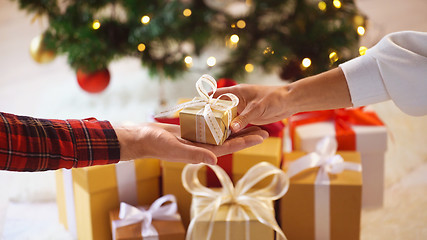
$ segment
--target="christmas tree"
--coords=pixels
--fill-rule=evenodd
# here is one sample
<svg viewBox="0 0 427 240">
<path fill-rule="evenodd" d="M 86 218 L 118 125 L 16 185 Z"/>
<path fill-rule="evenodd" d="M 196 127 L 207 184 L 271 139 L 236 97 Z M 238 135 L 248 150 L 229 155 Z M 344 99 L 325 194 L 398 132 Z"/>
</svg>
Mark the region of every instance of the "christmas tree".
<svg viewBox="0 0 427 240">
<path fill-rule="evenodd" d="M 236 0 L 232 1 L 220 0 L 206 0 L 202 1 L 188 0 L 89 0 L 85 1 L 73 0 L 62 1 L 54 0 L 18 0 L 20 7 L 37 16 L 47 16 L 49 24 L 41 39 L 41 46 L 47 51 L 67 55 L 69 63 L 74 69 L 89 73 L 107 69 L 110 62 L 124 56 L 133 56 L 141 59 L 142 65 L 148 68 L 152 74 L 160 74 L 173 78 L 190 69 L 194 58 L 213 44 L 229 49 L 229 57 L 215 65 L 215 58 L 208 59 L 208 65 L 219 69 L 219 77 L 243 79 L 245 73 L 250 72 L 255 68 L 260 67 L 267 72 L 277 72 L 284 79 L 295 80 L 299 78 L 322 72 L 358 55 L 359 51 L 358 41 L 360 36 L 364 34 L 366 18 L 358 11 L 353 0 Z"/>
</svg>

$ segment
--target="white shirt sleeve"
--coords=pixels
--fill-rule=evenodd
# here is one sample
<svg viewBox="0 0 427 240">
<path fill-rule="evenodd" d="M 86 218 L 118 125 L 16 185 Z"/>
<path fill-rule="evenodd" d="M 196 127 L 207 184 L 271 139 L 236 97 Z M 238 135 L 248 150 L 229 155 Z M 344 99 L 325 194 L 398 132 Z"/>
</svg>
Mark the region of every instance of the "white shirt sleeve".
<svg viewBox="0 0 427 240">
<path fill-rule="evenodd" d="M 354 59 L 340 65 L 346 78 L 350 93 L 353 105 L 356 107 L 392 99 L 397 106 L 404 112 L 411 115 L 419 116 L 427 114 L 427 33 L 407 31 L 390 34 L 386 36 L 376 45 L 367 51 L 365 55 Z"/>
</svg>

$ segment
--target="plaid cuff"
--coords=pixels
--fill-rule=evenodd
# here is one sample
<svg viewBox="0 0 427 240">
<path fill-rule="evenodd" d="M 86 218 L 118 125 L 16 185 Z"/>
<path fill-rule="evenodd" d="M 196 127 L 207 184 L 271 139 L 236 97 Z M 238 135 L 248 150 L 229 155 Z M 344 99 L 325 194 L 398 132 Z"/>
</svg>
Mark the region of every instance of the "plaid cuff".
<svg viewBox="0 0 427 240">
<path fill-rule="evenodd" d="M 98 121 L 92 117 L 88 119 L 80 120 L 67 120 L 67 124 L 69 125 L 74 145 L 75 156 L 77 160 L 76 164 L 72 167 L 83 167 L 97 165 L 101 165 L 117 163 L 120 159 L 120 146 L 115 132 L 111 125 L 108 121 Z"/>
</svg>

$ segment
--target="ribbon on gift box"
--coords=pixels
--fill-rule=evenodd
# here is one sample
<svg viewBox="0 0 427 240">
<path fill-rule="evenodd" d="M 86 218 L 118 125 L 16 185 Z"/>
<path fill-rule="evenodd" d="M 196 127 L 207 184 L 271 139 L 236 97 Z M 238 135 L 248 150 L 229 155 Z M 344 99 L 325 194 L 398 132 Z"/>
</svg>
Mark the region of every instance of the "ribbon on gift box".
<svg viewBox="0 0 427 240">
<path fill-rule="evenodd" d="M 180 220 L 180 216 L 177 212 L 177 204 L 176 199 L 174 195 L 169 194 L 159 198 L 155 201 L 152 204 L 148 209 L 138 208 L 124 202 L 120 204 L 119 220 L 114 220 L 112 223 L 112 228 L 113 240 L 117 239 L 116 238 L 116 229 L 126 226 L 141 222 L 141 235 L 144 239 L 148 238 L 151 240 L 158 240 L 159 235 L 157 231 L 152 224 L 152 220 L 162 220 L 173 221 Z M 168 204 L 164 203 L 171 202 Z"/>
<path fill-rule="evenodd" d="M 318 111 L 305 112 L 293 115 L 289 119 L 290 135 L 293 140 L 296 127 L 307 124 L 329 121 L 334 121 L 336 133 L 336 138 L 339 143 L 338 150 L 356 150 L 356 136 L 351 126 L 352 125 L 359 125 L 380 126 L 384 125 L 382 122 L 374 112 L 368 112 L 363 110 L 363 106 L 358 108 L 352 108 Z M 295 151 L 294 140 L 292 141 L 293 148 Z"/>
<path fill-rule="evenodd" d="M 308 154 L 290 163 L 287 172 L 290 179 L 294 176 L 307 169 L 319 167 L 315 182 L 314 207 L 315 214 L 314 212 L 315 239 L 323 240 L 330 239 L 330 183 L 329 174 L 338 174 L 345 170 L 356 171 L 360 172 L 362 168 L 361 164 L 348 162 L 345 162 L 341 156 L 336 154 L 337 148 L 337 141 L 331 137 L 325 137 L 316 144 L 316 151 Z"/>
<path fill-rule="evenodd" d="M 268 132 L 270 137 L 282 137 L 284 125 L 285 124 L 281 121 L 263 125 L 257 125 Z M 156 115 L 154 119 L 158 122 L 170 124 L 180 125 L 178 117 L 164 117 L 163 115 L 158 117 Z M 228 87 L 237 85 L 237 82 L 232 79 L 224 78 L 222 78 L 217 81 L 217 88 Z M 249 124 L 248 127 L 253 125 Z"/>
<path fill-rule="evenodd" d="M 127 161 L 123 162 L 118 162 L 115 166 L 117 185 L 118 194 L 120 202 L 124 202 L 136 205 L 138 201 L 137 192 L 137 185 L 135 169 L 135 165 L 133 161 Z M 75 212 L 74 194 L 73 181 L 72 170 L 66 169 L 62 169 L 63 173 L 66 208 L 67 221 L 68 229 L 74 237 L 77 237 L 76 217 Z"/>
<path fill-rule="evenodd" d="M 196 137 L 198 142 L 206 142 L 205 133 L 205 125 L 206 123 L 209 129 L 212 134 L 216 144 L 219 144 L 224 137 L 228 137 L 231 132 L 228 128 L 226 132 L 222 132 L 222 131 L 213 113 L 213 110 L 216 110 L 228 113 L 227 127 L 230 125 L 232 118 L 231 109 L 238 105 L 239 101 L 238 97 L 233 94 L 229 93 L 223 94 L 216 98 L 212 98 L 217 89 L 217 84 L 214 78 L 209 75 L 205 74 L 196 82 L 196 88 L 200 96 L 199 98 L 194 98 L 192 101 L 180 104 L 166 111 L 164 111 L 156 115 L 155 118 L 159 118 L 168 116 L 173 113 L 184 108 L 191 107 L 204 107 L 196 115 L 202 117 L 203 121 L 198 121 L 199 118 L 196 119 Z M 226 105 L 222 103 L 218 100 L 225 96 L 231 99 L 232 105 Z M 212 90 L 212 92 L 209 96 L 208 90 L 203 86 L 203 82 L 204 83 L 208 84 Z"/>
<path fill-rule="evenodd" d="M 208 217 L 209 221 L 209 227 L 205 237 L 203 239 L 210 240 L 213 232 L 214 222 L 215 217 L 219 209 L 223 205 L 230 205 L 226 220 L 226 226 L 225 239 L 229 240 L 230 226 L 229 222 L 237 218 L 246 220 L 246 228 L 245 235 L 247 240 L 250 240 L 249 227 L 249 219 L 248 212 L 251 212 L 259 222 L 273 229 L 276 233 L 276 240 L 287 239 L 276 221 L 272 204 L 267 204 L 283 196 L 287 191 L 289 187 L 289 179 L 285 173 L 280 169 L 267 162 L 261 162 L 254 166 L 237 182 L 235 187 L 226 173 L 223 169 L 217 166 L 200 164 L 194 165 L 186 165 L 182 173 L 182 180 L 184 188 L 193 195 L 192 207 L 202 210 L 193 217 L 188 227 L 186 239 L 191 240 L 194 227 L 196 222 L 203 217 Z M 198 177 L 198 170 L 204 166 L 208 166 L 215 172 L 222 185 L 221 191 L 216 191 L 208 188 L 202 185 Z M 259 189 L 252 189 L 257 183 L 270 176 L 274 178 L 267 187 Z"/>
</svg>

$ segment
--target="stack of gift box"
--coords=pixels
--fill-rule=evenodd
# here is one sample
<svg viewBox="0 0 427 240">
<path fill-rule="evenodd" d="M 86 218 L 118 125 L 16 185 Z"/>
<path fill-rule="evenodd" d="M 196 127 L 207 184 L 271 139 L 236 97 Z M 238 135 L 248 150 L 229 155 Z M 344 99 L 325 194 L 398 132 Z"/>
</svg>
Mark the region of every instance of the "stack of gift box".
<svg viewBox="0 0 427 240">
<path fill-rule="evenodd" d="M 386 130 L 375 115 L 362 109 L 342 109 L 332 111 L 314 112 L 295 115 L 287 120 L 293 151 L 284 153 L 284 127 L 282 122 L 263 126 L 271 135 L 263 143 L 219 158 L 217 166 L 197 165 L 162 161 L 155 159 L 142 159 L 110 165 L 57 171 L 58 202 L 60 221 L 79 239 L 169 239 L 342 239 L 359 239 L 361 211 L 362 207 L 381 207 L 383 196 L 383 165 L 386 146 Z M 182 111 L 180 123 L 184 135 L 191 135 L 192 140 L 219 144 L 228 137 L 230 120 L 236 115 L 235 104 L 223 101 L 214 103 L 207 100 L 206 104 L 221 103 L 219 108 L 212 107 L 219 134 L 215 137 L 210 125 L 203 122 L 205 104 L 195 104 Z M 204 102 L 200 98 L 192 101 Z"/>
</svg>

